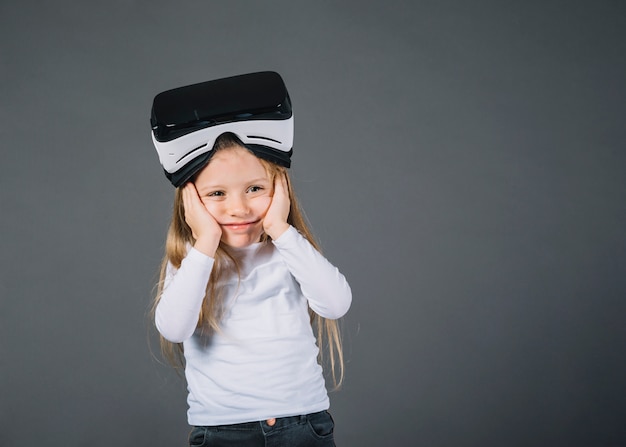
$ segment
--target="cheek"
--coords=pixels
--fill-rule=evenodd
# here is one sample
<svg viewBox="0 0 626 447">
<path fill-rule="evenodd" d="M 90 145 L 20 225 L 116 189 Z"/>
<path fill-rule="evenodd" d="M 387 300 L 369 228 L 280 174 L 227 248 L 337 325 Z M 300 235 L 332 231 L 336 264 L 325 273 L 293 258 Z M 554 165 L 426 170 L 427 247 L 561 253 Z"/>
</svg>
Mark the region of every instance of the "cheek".
<svg viewBox="0 0 626 447">
<path fill-rule="evenodd" d="M 220 209 L 220 205 L 218 202 L 212 201 L 206 200 L 208 201 L 202 200 L 203 205 L 204 204 L 205 208 L 213 217 L 217 217 L 220 213 L 219 211 Z"/>
<path fill-rule="evenodd" d="M 257 213 L 264 216 L 268 209 L 271 203 L 271 197 L 267 196 L 265 196 L 261 197 L 255 198 L 255 209 Z"/>
</svg>

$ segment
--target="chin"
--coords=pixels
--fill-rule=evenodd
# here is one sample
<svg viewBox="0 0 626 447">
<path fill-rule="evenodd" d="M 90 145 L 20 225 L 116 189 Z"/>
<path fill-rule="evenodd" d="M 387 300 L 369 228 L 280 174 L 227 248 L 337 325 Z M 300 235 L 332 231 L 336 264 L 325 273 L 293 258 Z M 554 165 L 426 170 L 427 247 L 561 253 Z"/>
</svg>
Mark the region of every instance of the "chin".
<svg viewBox="0 0 626 447">
<path fill-rule="evenodd" d="M 261 234 L 256 237 L 233 237 L 222 239 L 222 243 L 228 246 L 235 248 L 243 248 L 251 245 L 255 243 L 260 242 Z"/>
</svg>

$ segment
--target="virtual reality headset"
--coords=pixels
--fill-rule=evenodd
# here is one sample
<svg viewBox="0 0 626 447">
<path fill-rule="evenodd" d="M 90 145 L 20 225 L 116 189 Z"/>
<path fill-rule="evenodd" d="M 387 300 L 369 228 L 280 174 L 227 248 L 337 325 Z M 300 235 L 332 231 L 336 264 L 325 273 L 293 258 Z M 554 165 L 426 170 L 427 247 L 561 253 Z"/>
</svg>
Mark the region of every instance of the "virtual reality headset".
<svg viewBox="0 0 626 447">
<path fill-rule="evenodd" d="M 294 126 L 291 103 L 285 84 L 278 73 L 268 71 L 247 74 L 214 80 L 164 91 L 154 97 L 151 116 L 152 138 L 166 176 L 175 187 L 181 186 L 206 165 L 213 154 L 214 143 L 219 136 L 225 133 L 233 133 L 251 151 L 257 156 L 285 167 L 290 167 L 293 143 Z"/>
</svg>

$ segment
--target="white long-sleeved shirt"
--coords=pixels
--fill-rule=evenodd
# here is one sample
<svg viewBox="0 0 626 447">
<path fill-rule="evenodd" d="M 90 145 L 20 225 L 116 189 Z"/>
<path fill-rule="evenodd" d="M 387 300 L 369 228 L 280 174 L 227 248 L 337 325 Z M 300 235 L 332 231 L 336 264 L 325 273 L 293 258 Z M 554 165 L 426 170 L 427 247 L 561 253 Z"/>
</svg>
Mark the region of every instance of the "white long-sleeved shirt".
<svg viewBox="0 0 626 447">
<path fill-rule="evenodd" d="M 321 368 L 317 361 L 318 350 L 308 314 L 308 306 L 324 318 L 335 319 L 345 315 L 351 303 L 351 290 L 343 275 L 331 264 L 301 235 L 292 226 L 279 238 L 271 243 L 257 243 L 243 248 L 231 249 L 240 266 L 240 275 L 233 269 L 226 272 L 216 285 L 223 297 L 224 311 L 218 333 L 197 324 L 199 313 L 214 260 L 191 247 L 179 269 L 168 266 L 163 294 L 156 310 L 155 320 L 158 330 L 167 340 L 183 343 L 186 363 L 185 373 L 188 385 L 189 425 L 214 425 L 229 424 L 316 412 L 328 409 L 329 403 Z"/>
</svg>

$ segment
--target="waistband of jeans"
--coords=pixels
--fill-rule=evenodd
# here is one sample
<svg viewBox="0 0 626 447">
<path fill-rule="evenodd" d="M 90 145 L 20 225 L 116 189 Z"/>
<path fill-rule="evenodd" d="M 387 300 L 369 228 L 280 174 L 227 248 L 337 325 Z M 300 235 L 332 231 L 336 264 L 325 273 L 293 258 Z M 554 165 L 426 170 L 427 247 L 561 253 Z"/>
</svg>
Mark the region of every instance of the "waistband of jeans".
<svg viewBox="0 0 626 447">
<path fill-rule="evenodd" d="M 294 416 L 290 416 L 273 418 L 277 421 L 270 427 L 266 420 L 229 424 L 210 426 L 204 426 L 211 429 L 224 430 L 232 429 L 233 430 L 248 430 L 257 429 L 260 425 L 267 428 L 277 428 L 295 424 L 298 423 L 303 423 L 307 421 L 309 415 L 298 415 Z M 320 412 L 310 413 L 313 414 L 322 413 Z"/>
</svg>

